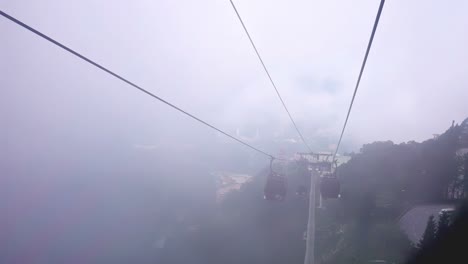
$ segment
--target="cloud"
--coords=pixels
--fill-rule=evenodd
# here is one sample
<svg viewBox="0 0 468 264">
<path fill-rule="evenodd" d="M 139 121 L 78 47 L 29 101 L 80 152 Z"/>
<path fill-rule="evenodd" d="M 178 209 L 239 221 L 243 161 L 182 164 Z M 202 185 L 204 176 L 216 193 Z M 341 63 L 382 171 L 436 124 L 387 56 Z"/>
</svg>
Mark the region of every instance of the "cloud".
<svg viewBox="0 0 468 264">
<path fill-rule="evenodd" d="M 294 129 L 260 64 L 228 1 L 177 1 L 139 2 L 130 7 L 126 1 L 114 1 L 111 9 L 104 3 L 86 0 L 72 6 L 62 1 L 50 0 L 34 3 L 20 0 L 1 4 L 3 10 L 57 39 L 206 121 L 234 134 L 237 128 L 244 130 L 258 129 L 266 139 L 276 136 L 298 139 Z M 422 140 L 446 129 L 453 119 L 460 121 L 467 116 L 468 78 L 465 73 L 468 69 L 468 37 L 465 33 L 468 23 L 465 17 L 468 7 L 466 1 L 455 1 L 450 6 L 440 2 L 419 0 L 410 2 L 387 2 L 385 7 L 342 145 L 355 149 L 369 141 L 390 139 L 395 141 Z M 345 2 L 336 0 L 320 2 L 300 1 L 253 1 L 237 0 L 236 4 L 288 108 L 309 141 L 330 144 L 337 141 L 353 91 L 379 1 L 361 1 Z M 133 142 L 140 137 L 157 142 L 188 134 L 187 139 L 216 135 L 196 123 L 56 48 L 5 20 L 0 20 L 0 28 L 10 37 L 0 53 L 15 64 L 1 65 L 6 74 L 1 77 L 6 88 L 1 90 L 2 109 L 17 115 L 26 109 L 19 103 L 32 88 L 39 95 L 27 98 L 31 105 L 50 105 L 44 108 L 40 107 L 23 118 L 55 118 L 48 108 L 55 106 L 54 111 L 66 113 L 72 108 L 74 118 L 85 123 L 94 118 L 93 127 L 98 127 L 99 118 L 106 118 L 110 131 Z"/>
<path fill-rule="evenodd" d="M 133 145 L 133 148 L 139 150 L 143 150 L 148 151 L 155 150 L 159 148 L 157 145 L 144 145 L 137 144 Z"/>
</svg>

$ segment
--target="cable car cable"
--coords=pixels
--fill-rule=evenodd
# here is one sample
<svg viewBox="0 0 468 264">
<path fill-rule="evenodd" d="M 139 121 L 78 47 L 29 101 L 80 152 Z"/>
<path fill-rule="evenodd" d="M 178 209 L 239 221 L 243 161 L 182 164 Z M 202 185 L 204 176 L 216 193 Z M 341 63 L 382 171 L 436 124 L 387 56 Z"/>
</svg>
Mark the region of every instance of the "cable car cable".
<svg viewBox="0 0 468 264">
<path fill-rule="evenodd" d="M 386 0 L 381 0 L 380 4 L 375 20 L 373 28 L 368 44 L 367 48 L 361 67 L 360 71 L 354 91 L 349 107 L 347 114 L 341 133 L 337 146 L 332 159 L 334 162 L 345 131 L 354 102 L 359 86 L 361 79 L 367 60 L 373 41 L 374 37 L 379 21 L 383 8 L 385 1 Z"/>
<path fill-rule="evenodd" d="M 122 81 L 144 93 L 152 97 L 182 113 L 189 117 L 222 134 L 238 142 L 239 143 L 273 159 L 278 159 L 272 155 L 249 144 L 233 136 L 222 130 L 195 116 L 173 104 L 167 101 L 145 89 L 117 74 L 92 60 L 84 56 L 61 43 L 44 34 L 0 10 L 0 15 L 6 18 L 20 26 L 26 29 L 48 41 L 63 49 L 94 66 L 107 73 Z"/>
<path fill-rule="evenodd" d="M 310 152 L 313 152 L 311 148 L 309 146 L 306 141 L 295 122 L 285 103 L 276 86 L 267 68 L 256 47 L 238 11 L 233 1 L 231 0 L 230 1 L 232 6 L 250 42 L 258 58 L 272 85 L 275 90 L 277 95 L 288 115 L 292 123 L 304 144 Z"/>
</svg>

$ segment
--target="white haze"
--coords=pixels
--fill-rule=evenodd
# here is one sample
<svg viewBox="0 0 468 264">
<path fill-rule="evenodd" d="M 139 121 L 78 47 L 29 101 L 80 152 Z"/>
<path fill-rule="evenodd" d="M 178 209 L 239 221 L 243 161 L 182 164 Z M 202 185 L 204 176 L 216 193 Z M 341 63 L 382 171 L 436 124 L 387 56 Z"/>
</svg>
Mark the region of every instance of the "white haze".
<svg viewBox="0 0 468 264">
<path fill-rule="evenodd" d="M 166 232 L 176 215 L 198 206 L 210 206 L 214 198 L 203 191 L 214 184 L 210 171 L 223 170 L 255 173 L 268 163 L 268 159 L 218 134 L 1 17 L 0 22 L 0 187 L 1 215 L 7 215 L 0 231 L 5 263 L 58 263 L 115 261 L 141 263 L 152 260 L 147 254 L 157 234 Z M 117 1 L 0 0 L 0 9 L 167 100 L 228 132 L 248 139 L 250 143 L 271 153 L 305 151 L 265 74 L 228 0 L 195 1 L 191 0 Z M 468 116 L 468 34 L 468 1 L 409 1 L 397 0 L 386 3 L 343 142 L 342 151 L 357 151 L 362 144 L 378 140 L 406 141 L 427 139 L 449 127 L 453 119 L 459 122 Z M 338 139 L 379 4 L 377 0 L 341 1 L 298 1 L 236 0 L 237 7 L 297 124 L 315 151 L 332 151 Z M 95 245 L 103 247 L 101 254 L 92 250 Z M 91 254 L 78 256 L 76 252 Z"/>
</svg>

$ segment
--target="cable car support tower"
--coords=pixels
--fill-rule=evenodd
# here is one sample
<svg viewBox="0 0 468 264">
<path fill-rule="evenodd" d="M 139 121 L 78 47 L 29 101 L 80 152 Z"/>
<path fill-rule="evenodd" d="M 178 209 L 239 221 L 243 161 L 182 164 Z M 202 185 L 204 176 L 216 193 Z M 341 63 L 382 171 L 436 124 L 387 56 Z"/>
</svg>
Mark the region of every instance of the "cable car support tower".
<svg viewBox="0 0 468 264">
<path fill-rule="evenodd" d="M 304 264 L 313 264 L 315 256 L 314 257 L 315 237 L 315 212 L 317 207 L 322 209 L 322 197 L 321 193 L 319 189 L 318 180 L 325 176 L 327 174 L 332 174 L 332 162 L 331 160 L 332 154 L 312 153 L 308 155 L 312 159 L 308 159 L 308 173 L 310 173 L 309 205 L 308 218 L 307 228 L 306 235 L 306 250 Z M 317 198 L 318 200 L 318 207 L 317 204 Z"/>
</svg>

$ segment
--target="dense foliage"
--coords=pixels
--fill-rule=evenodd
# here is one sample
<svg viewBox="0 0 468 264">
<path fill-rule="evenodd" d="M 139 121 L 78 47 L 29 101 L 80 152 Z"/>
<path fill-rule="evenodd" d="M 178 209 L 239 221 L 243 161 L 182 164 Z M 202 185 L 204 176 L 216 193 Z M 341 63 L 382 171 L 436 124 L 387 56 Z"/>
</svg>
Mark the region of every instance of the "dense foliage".
<svg viewBox="0 0 468 264">
<path fill-rule="evenodd" d="M 468 118 L 460 125 L 453 125 L 444 133 L 436 138 L 419 143 L 413 141 L 399 144 L 388 141 L 365 144 L 359 153 L 353 153 L 350 161 L 338 168 L 338 174 L 342 187 L 341 199 L 324 201 L 324 209 L 318 209 L 316 217 L 316 263 L 332 264 L 359 263 L 367 263 L 374 260 L 384 260 L 388 263 L 403 263 L 414 251 L 418 245 L 413 245 L 401 231 L 397 223 L 400 215 L 413 206 L 422 203 L 442 202 L 461 199 L 467 196 L 468 188 L 468 156 L 456 152 L 468 146 Z M 263 200 L 263 186 L 268 170 L 262 171 L 249 183 L 244 185 L 240 190 L 229 195 L 225 201 L 213 212 L 213 216 L 205 220 L 198 232 L 180 237 L 179 247 L 173 247 L 173 252 L 165 257 L 166 262 L 184 261 L 192 263 L 269 263 L 303 263 L 305 247 L 303 234 L 306 229 L 308 206 L 308 198 L 294 194 L 298 186 L 310 186 L 310 177 L 305 164 L 299 162 L 290 164 L 287 168 L 289 183 L 287 200 L 281 203 L 273 203 Z M 438 224 L 431 218 L 425 234 L 419 245 L 420 247 L 439 233 L 444 231 L 448 219 L 441 218 Z"/>
</svg>

